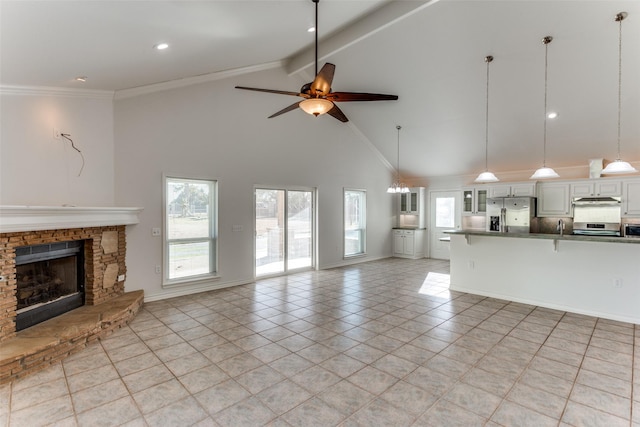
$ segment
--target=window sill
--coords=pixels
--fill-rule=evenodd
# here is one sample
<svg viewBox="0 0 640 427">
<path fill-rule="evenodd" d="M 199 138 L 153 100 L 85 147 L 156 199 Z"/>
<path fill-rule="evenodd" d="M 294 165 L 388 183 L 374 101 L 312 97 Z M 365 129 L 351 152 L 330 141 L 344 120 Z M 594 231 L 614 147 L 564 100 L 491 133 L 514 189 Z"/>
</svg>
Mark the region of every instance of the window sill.
<svg viewBox="0 0 640 427">
<path fill-rule="evenodd" d="M 360 253 L 358 254 L 349 255 L 345 255 L 344 254 L 343 259 L 350 259 L 366 257 L 368 255 L 365 253 Z"/>
<path fill-rule="evenodd" d="M 194 285 L 198 285 L 209 282 L 213 280 L 218 280 L 222 277 L 215 273 L 210 274 L 190 277 L 186 278 L 182 278 L 163 281 L 162 288 L 172 288 L 177 287 Z"/>
</svg>

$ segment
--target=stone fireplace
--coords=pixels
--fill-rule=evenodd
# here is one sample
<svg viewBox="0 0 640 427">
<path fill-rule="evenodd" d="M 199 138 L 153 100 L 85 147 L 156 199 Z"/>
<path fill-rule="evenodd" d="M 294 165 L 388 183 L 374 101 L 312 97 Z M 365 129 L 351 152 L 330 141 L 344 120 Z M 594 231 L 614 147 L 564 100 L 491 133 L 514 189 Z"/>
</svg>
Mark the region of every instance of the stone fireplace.
<svg viewBox="0 0 640 427">
<path fill-rule="evenodd" d="M 142 303 L 142 292 L 138 291 L 133 296 L 125 294 L 126 264 L 126 225 L 138 223 L 139 208 L 0 207 L 0 384 L 4 379 L 18 377 L 28 370 L 28 363 L 40 369 L 42 365 L 59 359 L 129 321 Z M 108 320 L 103 313 L 124 300 L 132 300 L 134 306 L 118 311 L 119 315 L 110 314 Z M 78 326 L 78 319 L 83 323 L 87 313 L 97 313 L 86 327 L 88 331 Z M 45 351 L 40 364 L 33 364 L 34 354 Z M 24 350 L 23 343 L 38 342 L 37 348 Z M 48 334 L 52 340 L 33 341 L 33 337 Z M 85 314 L 80 318 L 76 312 Z"/>
</svg>

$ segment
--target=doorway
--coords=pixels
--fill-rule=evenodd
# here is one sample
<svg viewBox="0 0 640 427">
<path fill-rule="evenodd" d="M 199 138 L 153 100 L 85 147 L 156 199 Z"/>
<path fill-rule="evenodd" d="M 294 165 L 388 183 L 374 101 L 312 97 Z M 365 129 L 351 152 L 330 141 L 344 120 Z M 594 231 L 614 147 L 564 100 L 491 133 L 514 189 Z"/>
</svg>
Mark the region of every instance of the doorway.
<svg viewBox="0 0 640 427">
<path fill-rule="evenodd" d="M 285 274 L 293 270 L 312 269 L 315 265 L 315 191 L 309 189 L 301 190 L 295 189 L 255 188 L 255 277 L 261 277 Z"/>
<path fill-rule="evenodd" d="M 450 248 L 449 235 L 444 231 L 460 229 L 461 207 L 461 199 L 459 191 L 430 191 L 430 229 L 431 231 L 429 239 L 430 249 L 430 258 L 450 260 Z"/>
</svg>

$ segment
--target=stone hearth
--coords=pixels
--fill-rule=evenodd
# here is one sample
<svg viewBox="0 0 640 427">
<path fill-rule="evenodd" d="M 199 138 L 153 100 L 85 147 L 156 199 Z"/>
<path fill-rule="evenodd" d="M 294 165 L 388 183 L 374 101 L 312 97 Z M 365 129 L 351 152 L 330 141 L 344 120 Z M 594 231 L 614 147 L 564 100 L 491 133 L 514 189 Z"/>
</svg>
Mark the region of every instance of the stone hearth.
<svg viewBox="0 0 640 427">
<path fill-rule="evenodd" d="M 126 208 L 15 207 L 3 206 L 0 210 L 0 383 L 22 376 L 45 367 L 84 347 L 87 343 L 100 337 L 129 322 L 135 315 L 142 303 L 143 297 L 142 291 L 125 293 L 126 264 L 126 240 L 125 225 L 138 223 L 139 208 Z M 15 252 L 17 247 L 72 241 L 84 240 L 85 305 L 74 310 L 16 333 L 17 286 L 16 277 Z"/>
</svg>

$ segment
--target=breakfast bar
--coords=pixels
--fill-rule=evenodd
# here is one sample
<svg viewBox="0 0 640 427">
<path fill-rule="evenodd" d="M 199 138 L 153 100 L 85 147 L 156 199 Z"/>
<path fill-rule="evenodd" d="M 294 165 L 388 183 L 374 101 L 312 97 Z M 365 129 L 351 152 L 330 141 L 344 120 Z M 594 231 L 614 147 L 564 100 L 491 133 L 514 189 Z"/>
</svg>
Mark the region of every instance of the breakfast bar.
<svg viewBox="0 0 640 427">
<path fill-rule="evenodd" d="M 449 232 L 451 238 L 450 289 L 475 294 L 632 323 L 640 323 L 640 239 L 603 236 L 587 236 L 531 233 L 509 233 L 463 230 Z"/>
</svg>

